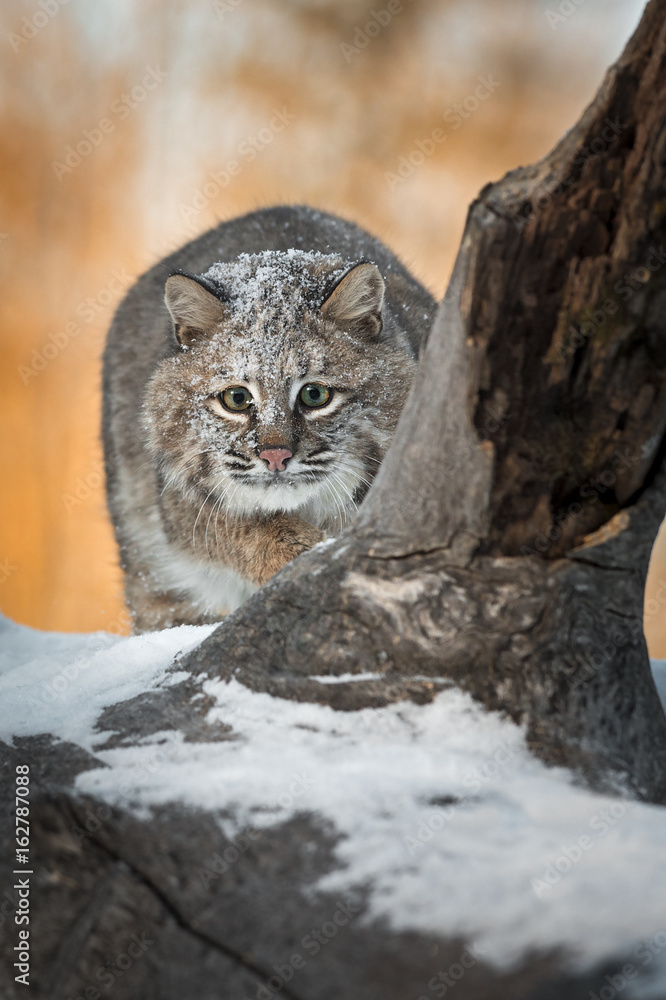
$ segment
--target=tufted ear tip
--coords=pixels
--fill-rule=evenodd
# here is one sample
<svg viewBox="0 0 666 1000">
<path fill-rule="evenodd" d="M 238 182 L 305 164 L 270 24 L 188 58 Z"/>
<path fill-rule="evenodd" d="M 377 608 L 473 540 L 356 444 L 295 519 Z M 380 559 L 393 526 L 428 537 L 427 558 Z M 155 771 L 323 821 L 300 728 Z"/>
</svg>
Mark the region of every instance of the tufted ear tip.
<svg viewBox="0 0 666 1000">
<path fill-rule="evenodd" d="M 165 302 L 173 321 L 175 336 L 183 346 L 189 346 L 197 340 L 208 339 L 228 316 L 228 306 L 201 282 L 196 276 L 183 273 L 176 273 L 169 276 L 165 285 Z"/>
<path fill-rule="evenodd" d="M 384 299 L 385 284 L 379 269 L 370 261 L 362 261 L 351 268 L 338 283 L 321 307 L 322 315 L 339 326 L 373 337 L 378 336 L 382 328 L 382 317 L 381 313 Z"/>
</svg>

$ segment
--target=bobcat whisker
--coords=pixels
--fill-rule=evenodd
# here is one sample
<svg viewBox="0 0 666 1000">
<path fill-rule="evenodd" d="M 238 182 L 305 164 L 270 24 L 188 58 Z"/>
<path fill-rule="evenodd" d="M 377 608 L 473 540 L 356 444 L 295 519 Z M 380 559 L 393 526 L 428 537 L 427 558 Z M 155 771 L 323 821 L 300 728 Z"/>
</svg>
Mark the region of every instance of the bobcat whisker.
<svg viewBox="0 0 666 1000">
<path fill-rule="evenodd" d="M 231 483 L 218 496 L 213 504 L 208 517 L 206 527 L 205 542 L 206 550 L 209 555 L 209 559 L 211 559 L 210 552 L 208 548 L 208 532 L 211 518 L 215 515 L 214 527 L 215 533 L 215 541 L 216 551 L 219 547 L 217 532 L 217 519 L 219 510 L 227 495 L 231 487 Z"/>
<path fill-rule="evenodd" d="M 190 471 L 193 467 L 194 463 L 190 462 L 181 468 L 174 470 L 165 477 L 164 484 L 159 496 L 162 496 L 167 489 L 172 486 L 177 484 L 182 478 L 184 474 Z"/>
<path fill-rule="evenodd" d="M 201 503 L 192 530 L 192 544 L 194 548 L 196 545 L 195 532 L 201 514 L 209 498 L 215 491 L 223 481 L 223 477 L 220 477 L 213 486 L 213 487 Z"/>
<path fill-rule="evenodd" d="M 369 488 L 372 484 L 355 468 L 351 465 L 340 462 L 338 462 L 337 467 L 340 471 L 347 472 L 353 475 L 361 482 Z"/>
<path fill-rule="evenodd" d="M 337 473 L 332 471 L 331 474 L 340 485 L 342 489 L 349 499 L 349 501 L 355 509 L 359 508 L 352 494 L 342 478 Z"/>
<path fill-rule="evenodd" d="M 230 487 L 228 485 L 216 498 L 210 509 L 206 524 L 206 529 L 204 541 L 204 545 L 209 561 L 214 561 L 208 546 L 208 534 L 210 521 L 217 508 L 224 500 Z M 217 547 L 217 536 L 216 538 L 216 549 Z M 219 485 L 220 480 L 215 488 Z M 208 498 L 207 496 L 206 501 L 207 503 Z"/>
<path fill-rule="evenodd" d="M 340 497 L 335 485 L 335 483 L 328 480 L 327 485 L 333 496 L 334 501 L 336 505 L 339 518 L 340 518 L 340 530 L 343 529 L 346 518 L 344 503 Z"/>
<path fill-rule="evenodd" d="M 230 542 L 229 526 L 229 520 L 230 504 L 227 504 L 225 511 L 225 529 L 226 533 L 227 541 Z M 234 495 L 238 488 L 237 484 L 231 484 L 233 489 L 230 499 L 232 501 Z M 240 515 L 237 515 L 239 520 L 242 522 L 245 513 L 241 510 Z M 217 517 L 216 519 L 216 525 L 217 523 Z"/>
</svg>

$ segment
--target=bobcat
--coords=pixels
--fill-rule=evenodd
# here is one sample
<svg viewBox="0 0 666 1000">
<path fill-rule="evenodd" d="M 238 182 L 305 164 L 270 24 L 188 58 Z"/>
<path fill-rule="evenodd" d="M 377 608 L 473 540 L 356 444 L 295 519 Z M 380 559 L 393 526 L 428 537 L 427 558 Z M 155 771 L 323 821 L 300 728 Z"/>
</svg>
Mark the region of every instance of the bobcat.
<svg viewBox="0 0 666 1000">
<path fill-rule="evenodd" d="M 119 307 L 109 331 L 104 357 L 103 431 L 108 503 L 125 573 L 126 597 L 136 631 L 218 621 L 297 555 L 344 528 L 366 494 L 391 439 L 414 374 L 417 356 L 434 314 L 435 301 L 382 243 L 348 221 L 304 207 L 277 207 L 222 223 L 159 263 L 138 280 Z"/>
</svg>

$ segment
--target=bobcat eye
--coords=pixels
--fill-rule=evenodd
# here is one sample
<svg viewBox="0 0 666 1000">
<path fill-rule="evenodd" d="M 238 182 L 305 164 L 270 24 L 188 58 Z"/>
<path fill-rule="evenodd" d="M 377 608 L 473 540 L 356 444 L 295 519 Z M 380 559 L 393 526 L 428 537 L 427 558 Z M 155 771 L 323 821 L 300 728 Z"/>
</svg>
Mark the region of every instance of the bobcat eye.
<svg viewBox="0 0 666 1000">
<path fill-rule="evenodd" d="M 331 390 L 327 386 L 318 383 L 306 384 L 301 390 L 299 397 L 301 402 L 306 406 L 310 408 L 322 407 L 328 403 L 331 397 Z"/>
<path fill-rule="evenodd" d="M 240 386 L 236 386 L 225 389 L 220 395 L 220 399 L 224 407 L 229 410 L 237 412 L 248 409 L 252 402 L 252 396 L 247 388 Z"/>
</svg>

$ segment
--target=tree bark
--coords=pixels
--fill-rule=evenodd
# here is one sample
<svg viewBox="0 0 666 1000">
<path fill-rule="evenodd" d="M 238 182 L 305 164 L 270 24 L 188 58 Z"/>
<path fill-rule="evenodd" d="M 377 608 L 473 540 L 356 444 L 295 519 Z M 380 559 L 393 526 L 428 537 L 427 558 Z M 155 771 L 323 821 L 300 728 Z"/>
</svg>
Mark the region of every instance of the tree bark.
<svg viewBox="0 0 666 1000">
<path fill-rule="evenodd" d="M 321 686 L 308 680 L 312 674 L 378 671 L 382 679 L 326 688 L 332 705 L 349 709 L 404 697 L 427 698 L 451 679 L 485 704 L 528 724 L 531 745 L 541 758 L 578 769 L 596 787 L 614 787 L 619 780 L 640 797 L 662 802 L 666 797 L 666 721 L 654 687 L 642 630 L 644 584 L 653 541 L 665 513 L 666 487 L 666 1 L 652 0 L 633 38 L 582 118 L 545 159 L 485 188 L 471 207 L 450 286 L 438 314 L 394 441 L 354 527 L 338 540 L 301 557 L 229 619 L 191 656 L 187 665 L 287 697 L 322 700 Z"/>
</svg>

